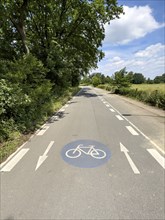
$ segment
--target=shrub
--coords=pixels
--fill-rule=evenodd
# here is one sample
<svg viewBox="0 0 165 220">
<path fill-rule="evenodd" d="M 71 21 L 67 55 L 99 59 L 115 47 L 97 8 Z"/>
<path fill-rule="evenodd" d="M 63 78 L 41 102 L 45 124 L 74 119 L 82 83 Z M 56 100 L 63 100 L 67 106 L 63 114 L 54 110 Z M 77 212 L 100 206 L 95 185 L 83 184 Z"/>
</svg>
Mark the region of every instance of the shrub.
<svg viewBox="0 0 165 220">
<path fill-rule="evenodd" d="M 100 78 L 96 76 L 93 76 L 92 79 L 92 83 L 94 87 L 98 86 L 101 82 Z"/>
<path fill-rule="evenodd" d="M 47 114 L 50 110 L 48 106 L 51 108 L 52 89 L 52 85 L 45 77 L 47 71 L 43 66 L 43 64 L 31 55 L 29 55 L 19 60 L 14 62 L 10 62 L 10 65 L 7 66 L 6 63 L 1 63 L 1 68 L 2 72 L 1 76 L 5 76 L 0 81 L 0 134 L 1 132 L 0 142 L 9 138 L 9 134 L 13 128 L 22 132 L 33 130 L 37 123 L 39 123 Z M 6 74 L 3 73 L 6 71 Z"/>
<path fill-rule="evenodd" d="M 135 98 L 139 100 L 147 103 L 153 106 L 155 106 L 159 107 L 163 109 L 165 109 L 165 95 L 164 93 L 157 90 L 153 91 L 149 92 L 151 91 L 144 91 L 136 89 L 124 88 L 119 88 L 121 89 L 116 89 L 115 92 L 117 94 L 124 95 L 126 96 Z"/>
</svg>

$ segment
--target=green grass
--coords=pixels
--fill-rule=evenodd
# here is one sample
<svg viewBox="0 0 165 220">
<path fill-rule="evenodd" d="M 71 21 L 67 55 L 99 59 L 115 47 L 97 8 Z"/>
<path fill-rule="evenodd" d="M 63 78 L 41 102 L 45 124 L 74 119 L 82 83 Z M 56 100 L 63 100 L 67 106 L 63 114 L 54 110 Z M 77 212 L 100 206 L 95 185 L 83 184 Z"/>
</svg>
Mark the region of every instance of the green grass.
<svg viewBox="0 0 165 220">
<path fill-rule="evenodd" d="M 133 84 L 131 85 L 131 89 L 138 89 L 140 91 L 146 91 L 151 92 L 157 90 L 157 91 L 165 93 L 165 83 L 161 83 L 163 84 Z"/>
</svg>

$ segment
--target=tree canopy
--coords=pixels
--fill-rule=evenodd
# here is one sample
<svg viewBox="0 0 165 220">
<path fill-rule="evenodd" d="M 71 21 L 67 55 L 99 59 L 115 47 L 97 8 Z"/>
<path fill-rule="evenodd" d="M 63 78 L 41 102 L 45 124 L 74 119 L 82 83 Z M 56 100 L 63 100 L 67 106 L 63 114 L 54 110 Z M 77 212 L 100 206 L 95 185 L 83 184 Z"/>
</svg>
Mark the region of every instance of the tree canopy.
<svg viewBox="0 0 165 220">
<path fill-rule="evenodd" d="M 0 3 L 0 144 L 4 139 L 8 139 L 13 130 L 17 130 L 24 132 L 32 128 L 39 121 L 52 111 L 53 100 L 58 98 L 67 88 L 78 85 L 81 77 L 89 72 L 90 68 L 95 68 L 99 60 L 103 58 L 104 54 L 100 48 L 104 37 L 104 25 L 114 19 L 119 17 L 123 10 L 122 6 L 118 6 L 117 0 L 40 0 L 36 1 L 32 0 L 1 0 Z"/>
<path fill-rule="evenodd" d="M 118 17 L 123 11 L 122 7 L 118 5 L 116 0 L 42 0 L 38 1 L 26 0 L 1 0 L 0 11 L 0 30 L 1 34 L 0 41 L 1 59 L 7 59 L 11 60 L 20 58 L 24 54 L 31 53 L 44 63 L 44 66 L 48 67 L 49 70 L 47 76 L 53 82 L 62 84 L 63 79 L 72 81 L 72 79 L 88 72 L 90 68 L 96 67 L 99 60 L 103 58 L 104 54 L 100 49 L 100 47 L 104 38 L 104 24 Z"/>
</svg>

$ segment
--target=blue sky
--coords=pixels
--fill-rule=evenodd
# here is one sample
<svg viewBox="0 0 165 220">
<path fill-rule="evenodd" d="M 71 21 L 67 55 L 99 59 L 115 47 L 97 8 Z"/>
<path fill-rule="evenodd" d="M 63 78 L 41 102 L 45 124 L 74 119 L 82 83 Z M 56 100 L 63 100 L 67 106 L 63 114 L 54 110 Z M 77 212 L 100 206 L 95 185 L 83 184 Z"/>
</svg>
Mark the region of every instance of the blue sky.
<svg viewBox="0 0 165 220">
<path fill-rule="evenodd" d="M 105 27 L 105 38 L 103 42 L 102 49 L 106 56 L 98 64 L 98 68 L 91 72 L 101 72 L 102 74 L 111 76 L 115 72 L 125 67 L 126 67 L 127 71 L 132 71 L 137 73 L 141 73 L 147 78 L 154 79 L 158 75 L 162 75 L 165 71 L 165 61 L 164 63 L 165 47 L 165 0 L 123 0 L 119 0 L 118 4 L 124 6 L 125 15 L 121 15 L 119 19 L 112 20 L 110 25 L 106 24 Z"/>
</svg>

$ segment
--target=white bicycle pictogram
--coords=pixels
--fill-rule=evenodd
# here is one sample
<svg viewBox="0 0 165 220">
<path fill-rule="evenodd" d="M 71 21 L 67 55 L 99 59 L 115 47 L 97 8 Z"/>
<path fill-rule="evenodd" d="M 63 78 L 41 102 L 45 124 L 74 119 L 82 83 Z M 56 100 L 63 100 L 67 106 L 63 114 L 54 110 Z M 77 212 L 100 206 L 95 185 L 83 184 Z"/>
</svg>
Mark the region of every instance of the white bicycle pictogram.
<svg viewBox="0 0 165 220">
<path fill-rule="evenodd" d="M 96 159 L 102 159 L 106 157 L 106 152 L 100 149 L 96 149 L 93 145 L 86 146 L 88 147 L 82 145 L 81 143 L 80 145 L 79 145 L 74 149 L 70 149 L 67 151 L 66 151 L 65 155 L 69 158 L 76 158 L 80 157 L 82 153 L 87 154 L 85 155 L 90 155 L 92 157 Z"/>
</svg>

